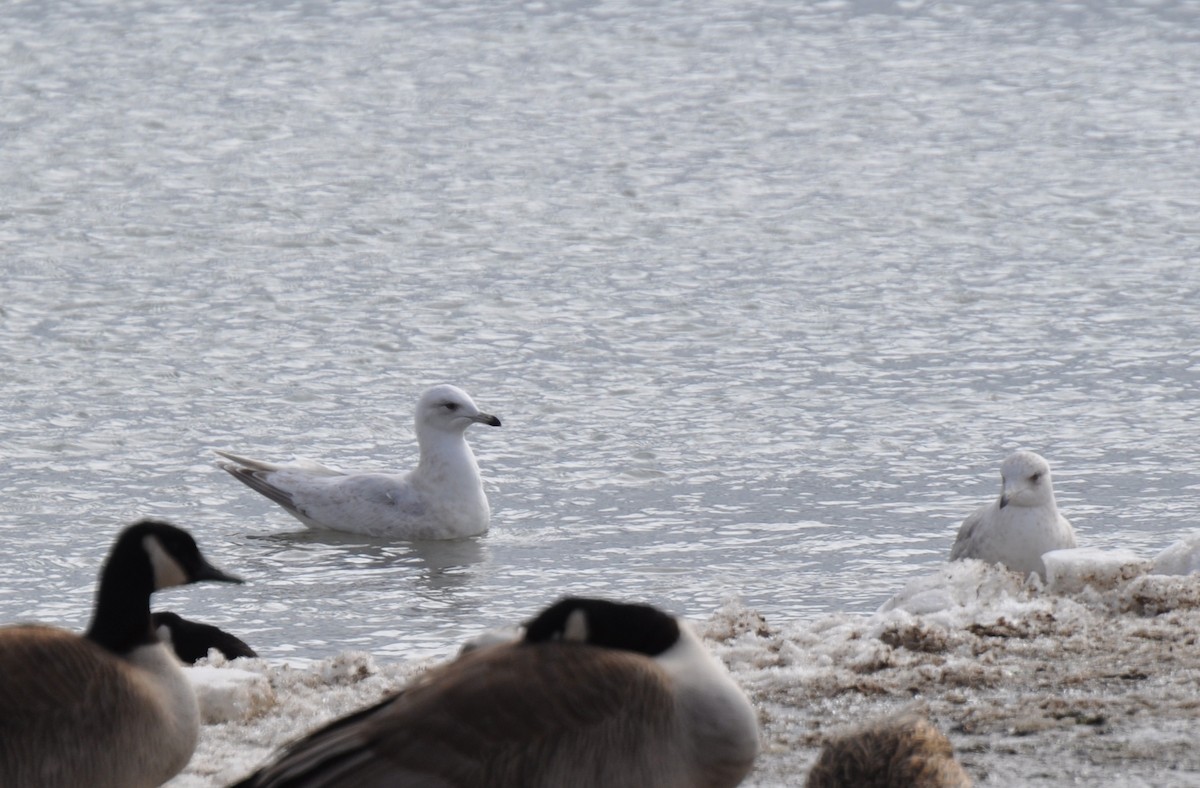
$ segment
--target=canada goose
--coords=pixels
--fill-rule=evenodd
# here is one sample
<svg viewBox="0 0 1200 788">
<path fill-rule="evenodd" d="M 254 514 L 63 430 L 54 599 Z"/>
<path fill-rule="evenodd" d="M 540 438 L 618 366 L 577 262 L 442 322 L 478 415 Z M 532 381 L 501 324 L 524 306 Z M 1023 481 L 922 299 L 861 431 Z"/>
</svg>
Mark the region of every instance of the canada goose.
<svg viewBox="0 0 1200 788">
<path fill-rule="evenodd" d="M 386 786 L 437 786 L 441 788 L 610 788 L 614 786 L 654 786 L 658 788 L 721 788 L 738 785 L 751 768 L 759 746 L 755 710 L 721 664 L 684 622 L 648 606 L 568 597 L 533 618 L 519 642 L 481 647 L 423 675 L 398 694 L 336 721 L 285 748 L 274 762 L 238 784 L 235 788 L 382 788 Z"/>
<path fill-rule="evenodd" d="M 490 512 L 476 460 L 465 438 L 465 430 L 475 422 L 501 427 L 499 418 L 480 411 L 468 395 L 454 386 L 443 384 L 424 391 L 417 404 L 415 423 L 420 455 L 417 467 L 406 473 L 345 473 L 308 461 L 276 465 L 217 451 L 234 464 L 219 462 L 219 466 L 256 491 L 276 502 L 308 527 L 406 539 L 450 539 L 481 534 L 487 530 Z"/>
<path fill-rule="evenodd" d="M 887 718 L 828 741 L 808 775 L 804 788 L 971 788 L 972 782 L 955 757 L 949 740 L 926 719 L 913 715 L 905 715 L 898 718 Z"/>
<path fill-rule="evenodd" d="M 1041 556 L 1049 551 L 1076 547 L 1076 538 L 1072 525 L 1058 512 L 1053 491 L 1049 464 L 1040 455 L 1029 451 L 1018 451 L 1005 459 L 1001 466 L 1002 489 L 999 497 L 975 511 L 963 521 L 950 554 L 950 560 L 973 558 L 992 563 L 998 563 L 1023 574 L 1035 572 L 1045 579 L 1045 567 Z"/>
<path fill-rule="evenodd" d="M 207 563 L 189 534 L 167 523 L 144 520 L 122 530 L 102 567 L 92 620 L 84 636 L 48 626 L 18 625 L 0 629 L 0 785 L 27 788 L 147 788 L 166 782 L 186 765 L 196 745 L 200 722 L 196 698 L 174 655 L 159 641 L 151 624 L 149 597 L 154 590 L 205 580 L 242 582 Z"/>
<path fill-rule="evenodd" d="M 235 636 L 215 626 L 188 620 L 173 612 L 164 611 L 152 613 L 152 622 L 159 639 L 170 647 L 182 662 L 190 664 L 207 657 L 210 649 L 216 649 L 228 659 L 243 657 L 257 657 L 256 652 L 244 642 Z"/>
</svg>

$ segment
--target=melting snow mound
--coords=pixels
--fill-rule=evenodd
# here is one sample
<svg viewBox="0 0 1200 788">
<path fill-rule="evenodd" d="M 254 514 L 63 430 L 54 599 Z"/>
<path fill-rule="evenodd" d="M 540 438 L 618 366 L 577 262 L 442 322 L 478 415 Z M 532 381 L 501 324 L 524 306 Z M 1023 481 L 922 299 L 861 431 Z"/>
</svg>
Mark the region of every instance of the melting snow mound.
<svg viewBox="0 0 1200 788">
<path fill-rule="evenodd" d="M 1200 531 L 1191 534 L 1165 549 L 1154 559 L 1153 570 L 1154 574 L 1163 575 L 1189 575 L 1196 572 L 1200 572 Z"/>
<path fill-rule="evenodd" d="M 1046 567 L 1048 591 L 1060 594 L 1078 593 L 1087 588 L 1098 590 L 1111 590 L 1132 579 L 1150 571 L 1152 562 L 1145 560 L 1128 550 L 1106 550 L 1095 548 L 1073 548 L 1047 552 L 1042 557 Z"/>
</svg>

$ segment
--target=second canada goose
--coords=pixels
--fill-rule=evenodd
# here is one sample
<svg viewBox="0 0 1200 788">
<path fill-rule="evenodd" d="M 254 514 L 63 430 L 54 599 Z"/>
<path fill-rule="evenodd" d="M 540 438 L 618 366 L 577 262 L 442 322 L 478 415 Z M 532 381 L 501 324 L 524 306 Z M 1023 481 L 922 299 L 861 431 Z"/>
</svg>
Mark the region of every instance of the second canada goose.
<svg viewBox="0 0 1200 788">
<path fill-rule="evenodd" d="M 382 788 L 392 786 L 523 788 L 608 788 L 612 786 L 655 786 L 659 788 L 726 788 L 742 782 L 759 750 L 756 713 L 744 693 L 685 623 L 650 606 L 569 597 L 548 608 L 529 623 L 523 638 L 513 643 L 481 647 L 423 675 L 397 695 L 341 719 L 286 747 L 275 761 L 234 788 Z"/>
<path fill-rule="evenodd" d="M 191 664 L 207 657 L 210 649 L 215 649 L 229 659 L 241 657 L 257 657 L 256 652 L 241 639 L 215 626 L 185 619 L 173 612 L 166 611 L 152 613 L 152 622 L 160 640 L 169 646 L 183 663 Z"/>
<path fill-rule="evenodd" d="M 148 599 L 154 590 L 205 580 L 242 582 L 206 562 L 189 533 L 163 522 L 144 520 L 125 529 L 117 538 L 102 569 L 92 619 L 84 636 L 48 626 L 22 625 L 0 628 L 0 785 L 27 788 L 151 788 L 167 781 L 187 764 L 195 748 L 200 726 L 198 702 L 174 655 L 158 639 L 152 626 Z"/>
<path fill-rule="evenodd" d="M 1045 580 L 1045 567 L 1041 556 L 1049 551 L 1076 547 L 1076 538 L 1072 526 L 1058 511 L 1053 490 L 1049 465 L 1045 459 L 1032 451 L 1019 451 L 1007 457 L 1001 465 L 1002 487 L 1000 496 L 977 510 L 963 521 L 950 554 L 950 560 L 970 558 L 1001 564 L 1025 575 L 1035 571 Z"/>
<path fill-rule="evenodd" d="M 452 539 L 481 534 L 488 529 L 490 510 L 475 457 L 465 439 L 466 428 L 478 423 L 501 427 L 499 418 L 481 411 L 466 393 L 452 385 L 444 384 L 427 389 L 416 404 L 415 427 L 420 453 L 417 467 L 407 473 L 341 472 L 310 461 L 282 464 L 259 461 L 220 451 L 216 453 L 233 462 L 218 465 L 251 488 L 277 503 L 308 527 L 399 539 Z"/>
<path fill-rule="evenodd" d="M 949 739 L 925 718 L 909 714 L 877 721 L 828 741 L 808 775 L 804 788 L 971 788 L 972 781 L 955 758 Z"/>
</svg>

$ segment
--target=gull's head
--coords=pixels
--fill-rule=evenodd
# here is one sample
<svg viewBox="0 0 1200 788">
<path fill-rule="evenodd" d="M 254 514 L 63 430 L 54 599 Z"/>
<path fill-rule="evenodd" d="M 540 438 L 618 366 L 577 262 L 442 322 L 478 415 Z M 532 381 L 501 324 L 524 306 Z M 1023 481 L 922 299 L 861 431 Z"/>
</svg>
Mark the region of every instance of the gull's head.
<svg viewBox="0 0 1200 788">
<path fill-rule="evenodd" d="M 1029 451 L 1018 451 L 1005 459 L 1001 466 L 1002 488 L 1000 499 L 1000 507 L 1012 506 L 1041 506 L 1054 504 L 1054 499 L 1050 468 L 1046 460 L 1036 453 Z"/>
<path fill-rule="evenodd" d="M 428 428 L 450 432 L 464 432 L 471 424 L 480 423 L 500 427 L 502 422 L 495 416 L 481 411 L 463 390 L 448 384 L 441 384 L 428 389 L 422 395 L 417 405 L 416 424 L 418 431 Z"/>
</svg>

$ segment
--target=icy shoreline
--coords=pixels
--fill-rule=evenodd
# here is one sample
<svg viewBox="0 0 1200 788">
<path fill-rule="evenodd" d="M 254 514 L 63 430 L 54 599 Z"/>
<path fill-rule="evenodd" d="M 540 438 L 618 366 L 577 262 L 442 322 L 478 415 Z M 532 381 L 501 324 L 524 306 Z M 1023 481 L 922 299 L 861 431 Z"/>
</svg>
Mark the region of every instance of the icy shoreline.
<svg viewBox="0 0 1200 788">
<path fill-rule="evenodd" d="M 833 615 L 809 622 L 771 622 L 732 600 L 698 626 L 760 710 L 764 751 L 746 786 L 799 785 L 826 735 L 868 719 L 913 708 L 924 712 L 948 734 L 962 762 L 979 784 L 1048 786 L 1072 783 L 1172 786 L 1200 785 L 1200 749 L 1195 746 L 1194 726 L 1200 715 L 1200 656 L 1195 633 L 1200 627 L 1200 576 L 1147 575 L 1150 564 L 1084 553 L 1063 562 L 1046 587 L 974 561 L 950 564 L 908 586 L 873 615 Z M 279 746 L 318 724 L 393 692 L 436 660 L 381 665 L 362 652 L 349 652 L 299 668 L 258 659 L 207 667 L 196 679 L 212 721 L 204 726 L 199 748 L 186 771 L 168 785 L 178 788 L 222 786 L 247 773 Z"/>
</svg>

